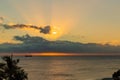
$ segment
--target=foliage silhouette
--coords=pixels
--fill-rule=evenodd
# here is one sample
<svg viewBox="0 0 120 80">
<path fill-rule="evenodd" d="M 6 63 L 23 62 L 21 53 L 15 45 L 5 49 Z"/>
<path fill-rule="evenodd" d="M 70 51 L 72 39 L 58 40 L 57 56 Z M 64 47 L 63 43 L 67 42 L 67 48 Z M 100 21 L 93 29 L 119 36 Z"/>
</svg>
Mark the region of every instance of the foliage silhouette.
<svg viewBox="0 0 120 80">
<path fill-rule="evenodd" d="M 13 59 L 13 58 L 12 54 L 11 56 L 6 56 L 2 57 L 2 60 L 5 62 L 1 63 L 0 64 L 0 80 L 28 80 L 27 74 L 24 70 L 23 68 L 22 70 L 22 68 L 18 66 L 19 60 L 20 59 Z"/>
<path fill-rule="evenodd" d="M 113 80 L 120 80 L 120 70 L 119 69 L 118 71 L 114 72 L 113 76 L 112 74 Z"/>
</svg>

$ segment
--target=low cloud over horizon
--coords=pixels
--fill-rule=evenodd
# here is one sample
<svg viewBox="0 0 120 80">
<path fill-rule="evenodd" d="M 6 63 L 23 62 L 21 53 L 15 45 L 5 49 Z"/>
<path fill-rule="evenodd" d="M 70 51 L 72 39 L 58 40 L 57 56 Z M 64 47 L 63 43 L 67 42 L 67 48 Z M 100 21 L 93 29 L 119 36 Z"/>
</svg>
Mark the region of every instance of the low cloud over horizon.
<svg viewBox="0 0 120 80">
<path fill-rule="evenodd" d="M 108 44 L 104 45 L 93 43 L 85 43 L 87 44 L 77 42 L 63 41 L 49 41 L 41 37 L 33 36 L 31 36 L 27 34 L 28 35 L 20 36 L 16 36 L 15 35 L 14 40 L 20 41 L 22 43 L 15 43 L 17 44 L 13 43 L 15 44 L 11 43 L 6 43 L 0 44 L 0 53 L 32 53 L 47 52 L 60 52 L 75 53 L 120 53 L 120 46 L 113 46 Z"/>
</svg>

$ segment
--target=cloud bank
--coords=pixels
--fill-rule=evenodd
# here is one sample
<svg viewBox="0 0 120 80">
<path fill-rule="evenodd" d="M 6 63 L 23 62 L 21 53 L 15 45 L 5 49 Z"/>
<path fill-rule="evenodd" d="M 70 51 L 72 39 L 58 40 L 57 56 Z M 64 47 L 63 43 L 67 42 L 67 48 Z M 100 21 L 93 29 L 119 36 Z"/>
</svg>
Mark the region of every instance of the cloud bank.
<svg viewBox="0 0 120 80">
<path fill-rule="evenodd" d="M 18 41 L 20 41 L 23 43 L 15 43 L 17 44 L 8 43 L 0 44 L 0 52 L 3 53 L 33 53 L 48 52 L 61 52 L 76 53 L 120 53 L 120 46 L 112 46 L 107 44 L 105 45 L 97 44 L 93 43 L 89 43 L 85 44 L 76 42 L 64 41 L 49 41 L 44 39 L 40 37 L 35 36 L 33 37 L 27 34 L 28 35 L 20 36 L 15 36 L 14 39 Z"/>
</svg>

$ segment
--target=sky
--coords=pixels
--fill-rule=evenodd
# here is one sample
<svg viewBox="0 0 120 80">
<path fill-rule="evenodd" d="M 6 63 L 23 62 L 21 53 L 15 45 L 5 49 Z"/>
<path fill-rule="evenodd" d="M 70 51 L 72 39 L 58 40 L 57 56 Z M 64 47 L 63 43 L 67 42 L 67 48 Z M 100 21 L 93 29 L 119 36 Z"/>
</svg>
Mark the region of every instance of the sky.
<svg viewBox="0 0 120 80">
<path fill-rule="evenodd" d="M 23 24 L 41 26 L 43 27 L 44 26 L 50 25 L 52 28 L 52 33 L 50 34 L 43 34 L 41 33 L 37 30 L 29 28 L 19 29 L 13 29 L 7 30 L 0 26 L 0 43 L 9 42 L 15 42 L 13 39 L 14 36 L 18 35 L 22 36 L 23 35 L 28 34 L 32 36 L 39 36 L 49 40 L 66 40 L 75 42 L 90 43 L 100 43 L 105 44 L 107 43 L 115 45 L 119 45 L 120 43 L 120 21 L 119 23 L 120 19 L 120 0 L 1 0 L 0 3 L 0 17 L 5 19 L 2 21 L 0 23 L 3 23 L 11 25 L 16 24 Z"/>
</svg>

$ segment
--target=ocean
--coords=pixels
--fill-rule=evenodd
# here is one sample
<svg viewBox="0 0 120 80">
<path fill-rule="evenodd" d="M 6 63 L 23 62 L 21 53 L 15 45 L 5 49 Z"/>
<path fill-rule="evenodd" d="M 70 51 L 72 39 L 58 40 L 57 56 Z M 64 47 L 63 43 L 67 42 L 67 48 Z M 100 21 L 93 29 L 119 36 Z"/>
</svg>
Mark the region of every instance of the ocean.
<svg viewBox="0 0 120 80">
<path fill-rule="evenodd" d="M 113 73 L 119 69 L 120 69 L 120 56 L 81 56 L 77 57 L 77 56 L 72 57 L 68 56 L 70 57 L 16 57 L 20 59 L 20 61 L 19 66 L 23 67 L 28 74 L 28 76 L 29 80 L 102 80 L 102 78 L 111 78 Z"/>
</svg>

